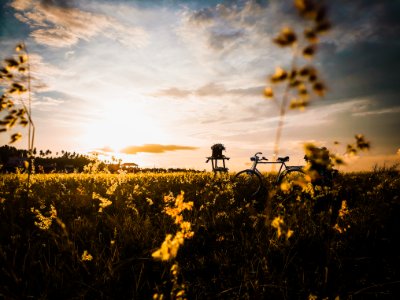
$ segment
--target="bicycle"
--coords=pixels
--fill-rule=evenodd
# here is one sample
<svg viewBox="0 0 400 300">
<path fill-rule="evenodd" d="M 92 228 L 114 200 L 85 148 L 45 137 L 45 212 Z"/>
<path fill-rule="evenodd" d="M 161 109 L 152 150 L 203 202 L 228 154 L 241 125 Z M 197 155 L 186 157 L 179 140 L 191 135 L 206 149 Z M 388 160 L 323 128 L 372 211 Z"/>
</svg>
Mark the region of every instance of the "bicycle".
<svg viewBox="0 0 400 300">
<path fill-rule="evenodd" d="M 268 161 L 268 159 L 264 157 L 258 157 L 263 153 L 258 152 L 249 159 L 254 163 L 250 169 L 246 169 L 239 172 L 235 175 L 235 179 L 236 185 L 247 200 L 252 200 L 249 198 L 253 198 L 259 195 L 262 190 L 266 188 L 263 182 L 261 172 L 257 168 L 257 164 L 280 164 L 280 166 L 275 183 L 277 185 L 281 183 L 285 177 L 289 180 L 297 180 L 298 177 L 304 177 L 305 173 L 302 166 L 289 166 L 285 163 L 289 161 L 289 156 L 282 157 L 278 157 L 276 161 Z"/>
</svg>

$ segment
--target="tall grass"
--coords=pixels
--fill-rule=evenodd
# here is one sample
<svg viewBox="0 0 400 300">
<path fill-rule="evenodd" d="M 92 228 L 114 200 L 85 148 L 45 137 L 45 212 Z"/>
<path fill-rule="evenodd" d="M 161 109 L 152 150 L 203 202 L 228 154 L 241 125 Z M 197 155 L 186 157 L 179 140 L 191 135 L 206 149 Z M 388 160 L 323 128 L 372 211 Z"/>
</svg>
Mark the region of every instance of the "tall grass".
<svg viewBox="0 0 400 300">
<path fill-rule="evenodd" d="M 270 215 L 282 218 L 275 227 L 267 222 L 265 213 L 257 213 L 248 202 L 242 204 L 229 175 L 216 178 L 207 173 L 113 175 L 109 174 L 37 175 L 32 176 L 30 203 L 31 211 L 21 209 L 21 199 L 26 196 L 23 183 L 26 175 L 8 175 L 0 177 L 0 227 L 1 236 L 0 259 L 2 267 L 0 293 L 4 298 L 59 298 L 147 299 L 155 295 L 171 295 L 174 283 L 172 278 L 185 286 L 185 294 L 188 299 L 229 298 L 257 299 L 264 298 L 290 299 L 297 298 L 306 299 L 310 296 L 336 298 L 398 295 L 400 262 L 399 249 L 395 241 L 399 234 L 400 184 L 398 172 L 383 172 L 357 173 L 339 176 L 333 188 L 316 189 L 314 195 L 277 192 L 272 202 Z M 181 212 L 183 219 L 191 224 L 193 237 L 181 245 L 173 263 L 179 265 L 179 272 L 173 278 L 170 263 L 154 260 L 152 254 L 159 249 L 168 233 L 178 232 L 180 225 L 164 212 L 165 207 L 164 196 L 178 195 L 185 190 L 185 201 L 193 201 L 193 209 Z M 101 197 L 112 203 L 102 207 Z M 22 227 L 21 222 L 27 219 L 29 226 Z M 292 235 L 278 234 L 278 226 L 283 234 L 292 231 Z"/>
</svg>

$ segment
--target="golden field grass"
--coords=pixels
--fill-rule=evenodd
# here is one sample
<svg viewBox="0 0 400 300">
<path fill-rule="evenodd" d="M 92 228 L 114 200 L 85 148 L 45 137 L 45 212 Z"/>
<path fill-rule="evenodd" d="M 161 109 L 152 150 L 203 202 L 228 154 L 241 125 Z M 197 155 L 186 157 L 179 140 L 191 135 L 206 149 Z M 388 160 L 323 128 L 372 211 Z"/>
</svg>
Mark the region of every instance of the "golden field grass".
<svg viewBox="0 0 400 300">
<path fill-rule="evenodd" d="M 261 204 L 244 202 L 233 181 L 233 174 L 216 177 L 209 173 L 137 174 L 64 174 L 32 175 L 28 194 L 26 175 L 1 175 L 0 180 L 0 225 L 1 239 L 0 254 L 1 276 L 0 295 L 6 299 L 149 299 L 153 298 L 224 299 L 335 299 L 362 299 L 373 297 L 392 299 L 400 295 L 400 250 L 396 242 L 400 232 L 400 174 L 392 168 L 370 172 L 344 174 L 339 176 L 332 188 L 312 188 L 312 192 L 283 192 L 279 190 L 257 199 Z M 274 190 L 273 176 L 265 175 L 268 191 Z M 163 259 L 155 254 L 164 248 L 171 255 Z"/>
</svg>

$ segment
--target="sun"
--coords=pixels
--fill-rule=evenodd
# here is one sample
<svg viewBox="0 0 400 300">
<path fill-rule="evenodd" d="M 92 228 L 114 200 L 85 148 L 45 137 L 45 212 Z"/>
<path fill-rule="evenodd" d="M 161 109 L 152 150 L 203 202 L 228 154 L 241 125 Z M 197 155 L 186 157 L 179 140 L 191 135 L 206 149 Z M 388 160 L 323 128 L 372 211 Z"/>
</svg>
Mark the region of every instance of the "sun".
<svg viewBox="0 0 400 300">
<path fill-rule="evenodd" d="M 137 103 L 130 101 L 120 101 L 118 105 L 105 105 L 97 114 L 96 119 L 84 126 L 80 139 L 80 143 L 82 147 L 91 151 L 107 147 L 107 150 L 116 154 L 120 152 L 125 147 L 133 145 L 142 145 L 148 143 L 161 143 L 165 138 L 166 134 L 159 119 L 152 117 L 150 108 L 143 103 Z"/>
</svg>

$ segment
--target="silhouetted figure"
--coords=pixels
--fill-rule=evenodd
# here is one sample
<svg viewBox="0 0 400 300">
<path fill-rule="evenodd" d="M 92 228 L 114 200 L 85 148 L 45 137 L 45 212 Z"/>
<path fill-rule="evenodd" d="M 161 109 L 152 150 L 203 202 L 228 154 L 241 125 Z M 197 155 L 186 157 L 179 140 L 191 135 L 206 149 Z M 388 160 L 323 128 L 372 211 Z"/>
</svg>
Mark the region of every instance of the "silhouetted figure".
<svg viewBox="0 0 400 300">
<path fill-rule="evenodd" d="M 212 151 L 212 156 L 208 157 L 206 163 L 207 163 L 211 160 L 213 172 L 228 172 L 228 169 L 225 164 L 225 160 L 229 160 L 231 158 L 226 157 L 222 152 L 226 150 L 223 144 L 215 144 L 211 147 Z M 222 161 L 222 166 L 218 166 L 218 161 Z"/>
</svg>

